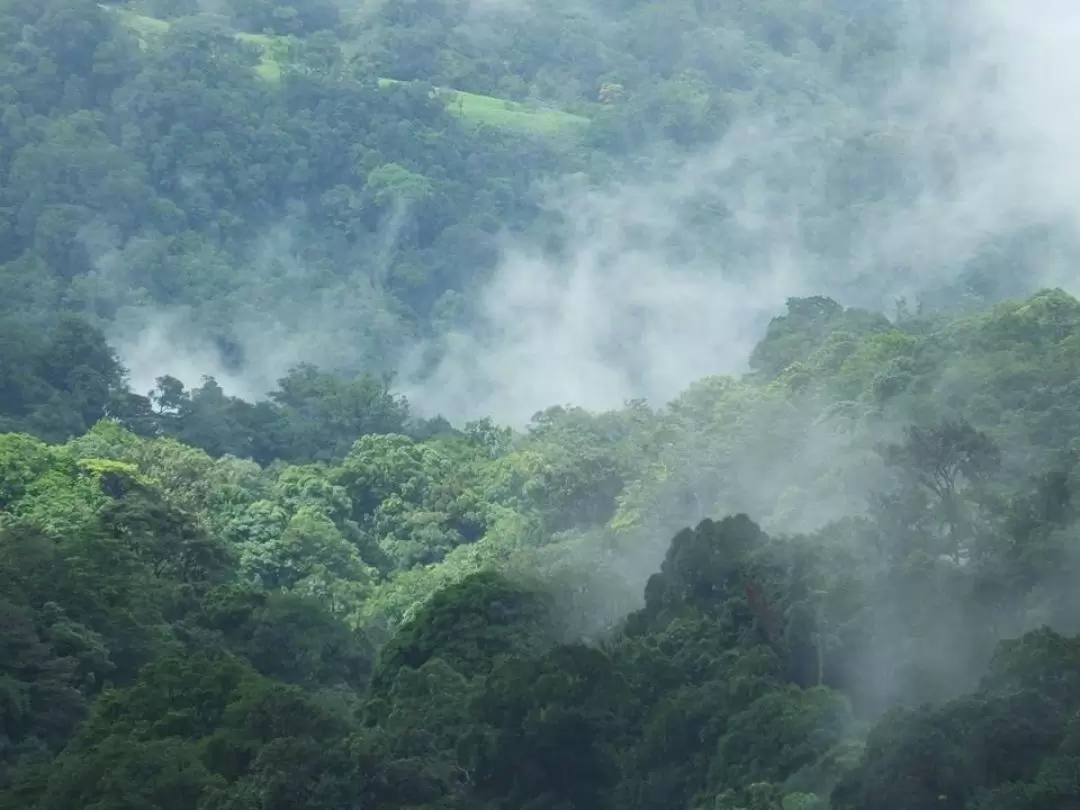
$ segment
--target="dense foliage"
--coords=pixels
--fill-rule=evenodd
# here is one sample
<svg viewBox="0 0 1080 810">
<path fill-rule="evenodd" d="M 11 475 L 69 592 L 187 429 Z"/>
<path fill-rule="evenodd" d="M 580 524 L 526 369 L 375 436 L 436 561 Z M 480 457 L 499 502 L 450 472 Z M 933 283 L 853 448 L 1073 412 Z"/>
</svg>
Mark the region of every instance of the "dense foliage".
<svg viewBox="0 0 1080 810">
<path fill-rule="evenodd" d="M 1029 295 L 1023 273 L 1043 232 L 995 233 L 921 303 L 900 302 L 893 318 L 820 296 L 791 298 L 750 354 L 748 375 L 701 378 L 666 405 L 636 401 L 607 412 L 551 406 L 519 431 L 484 418 L 462 424 L 418 416 L 392 376 L 409 339 L 457 329 L 477 315 L 503 233 L 525 233 L 553 257 L 569 253 L 576 212 L 546 205 L 548 190 L 570 175 L 587 190 L 660 171 L 731 134 L 737 120 L 766 119 L 786 133 L 782 153 L 752 154 L 673 203 L 680 227 L 660 240 L 673 257 L 750 273 L 760 245 L 739 206 L 748 178 L 800 189 L 798 228 L 809 268 L 848 261 L 861 224 L 921 192 L 903 166 L 914 139 L 955 150 L 959 134 L 921 130 L 877 106 L 878 96 L 900 69 L 944 70 L 949 58 L 932 17 L 917 44 L 900 37 L 899 18 L 922 4 L 835 0 L 744 2 L 389 0 L 379 3 L 259 0 L 0 0 L 0 810 L 926 810 L 1064 810 L 1080 805 L 1080 301 L 1055 288 Z M 179 380 L 171 351 L 201 333 L 218 370 L 265 383 L 263 397 L 234 396 L 212 377 Z M 153 366 L 153 391 L 136 390 L 115 346 Z M 895 269 L 865 266 L 867 298 Z"/>
<path fill-rule="evenodd" d="M 508 4 L 461 0 L 360 3 L 351 11 L 334 2 L 141 0 L 102 5 L 92 0 L 4 0 L 0 16 L 0 311 L 38 329 L 64 311 L 85 314 L 130 348 L 164 331 L 155 373 L 174 373 L 175 352 L 192 351 L 268 390 L 261 364 L 272 353 L 351 373 L 395 367 L 403 348 L 470 323 L 478 305 L 476 294 L 497 265 L 502 235 L 527 232 L 552 256 L 564 253 L 576 227 L 575 212 L 546 204 L 550 187 L 571 174 L 597 189 L 639 174 L 667 176 L 672 170 L 664 157 L 692 152 L 729 134 L 735 121 L 757 117 L 790 130 L 777 145 L 726 169 L 724 189 L 699 189 L 672 203 L 682 222 L 671 256 L 727 264 L 731 273 L 748 272 L 769 249 L 741 209 L 758 181 L 801 190 L 798 238 L 822 265 L 847 262 L 863 223 L 915 196 L 904 160 L 924 131 L 874 107 L 882 86 L 910 62 L 933 64 L 935 21 L 928 20 L 925 52 L 906 50 L 898 29 L 903 4 L 854 4 L 841 0 L 786 3 L 598 1 L 587 10 L 563 0 Z M 1000 234 L 959 278 L 975 301 L 1006 292 L 1026 254 L 1012 234 Z M 898 271 L 894 266 L 867 266 L 860 281 L 871 293 Z M 947 154 L 951 134 L 934 133 Z"/>
<path fill-rule="evenodd" d="M 1080 710 L 1077 579 L 1077 414 L 1067 406 L 1080 337 L 1080 302 L 1054 290 L 974 316 L 888 320 L 820 299 L 793 300 L 755 351 L 751 376 L 703 380 L 660 411 L 636 404 L 610 414 L 551 408 L 521 434 L 484 421 L 458 428 L 412 422 L 405 403 L 360 382 L 350 421 L 339 414 L 344 383 L 302 370 L 257 406 L 223 396 L 211 381 L 192 394 L 166 378 L 152 400 L 128 392 L 115 359 L 93 328 L 68 320 L 5 360 L 5 386 L 26 394 L 5 400 L 10 433 L 0 436 L 1 806 L 15 808 L 683 807 L 688 808 L 1066 808 L 1076 803 L 1074 736 Z M 278 436 L 280 459 L 260 466 L 230 440 Z"/>
</svg>

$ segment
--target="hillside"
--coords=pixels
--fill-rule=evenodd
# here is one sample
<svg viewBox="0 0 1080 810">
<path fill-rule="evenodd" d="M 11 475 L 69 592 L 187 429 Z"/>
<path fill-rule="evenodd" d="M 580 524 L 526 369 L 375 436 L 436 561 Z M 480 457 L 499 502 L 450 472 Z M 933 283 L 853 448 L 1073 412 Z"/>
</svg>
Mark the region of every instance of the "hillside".
<svg viewBox="0 0 1080 810">
<path fill-rule="evenodd" d="M 660 25 L 653 6 L 617 8 L 593 18 L 548 1 L 523 14 L 473 9 L 457 0 L 416 5 L 391 2 L 361 21 L 327 2 L 299 9 L 256 0 L 234 1 L 231 13 L 207 14 L 189 0 L 143 0 L 108 9 L 84 0 L 11 1 L 0 24 L 9 121 L 3 133 L 0 310 L 40 327 L 61 311 L 86 315 L 105 330 L 145 389 L 159 373 L 213 374 L 240 394 L 262 395 L 298 361 L 347 374 L 396 370 L 409 363 L 421 379 L 439 364 L 445 341 L 462 332 L 484 341 L 485 294 L 515 275 L 516 260 L 550 262 L 567 273 L 596 266 L 589 251 L 605 243 L 603 201 L 629 184 L 659 207 L 654 224 L 604 249 L 616 265 L 642 261 L 701 278 L 703 296 L 726 284 L 751 285 L 778 242 L 804 242 L 808 268 L 842 263 L 874 212 L 906 200 L 907 189 L 885 183 L 872 161 L 902 161 L 912 128 L 900 120 L 883 125 L 865 100 L 898 69 L 903 43 L 862 27 L 840 38 L 845 12 L 811 4 L 801 12 L 684 10 Z M 737 119 L 759 114 L 805 127 L 796 150 L 746 155 L 719 195 L 702 185 L 724 166 L 679 169 L 680 162 L 729 133 Z M 801 235 L 762 232 L 745 202 L 774 182 L 807 195 Z M 1001 264 L 981 262 L 958 281 L 985 298 L 1000 294 Z M 872 288 L 892 277 L 870 264 L 845 280 L 888 302 L 893 290 Z M 820 52 L 799 56 L 792 45 L 809 37 Z M 766 320 L 778 301 L 754 314 Z M 785 191 L 771 206 L 790 207 Z"/>
<path fill-rule="evenodd" d="M 393 0 L 373 4 L 272 0 L 0 0 L 0 810 L 1074 810 L 1080 803 L 1080 326 L 1068 108 L 1037 75 L 1071 75 L 1059 33 L 1073 17 L 977 1 L 957 7 L 901 1 Z"/>
<path fill-rule="evenodd" d="M 445 100 L 448 111 L 469 121 L 490 126 L 554 136 L 588 125 L 587 117 L 551 108 L 533 108 L 520 103 L 477 93 L 461 92 L 445 88 L 435 88 L 435 97 Z M 283 70 L 290 60 L 290 40 L 283 36 L 236 31 L 235 36 L 238 41 L 255 46 L 259 51 L 259 61 L 255 71 L 268 82 L 280 82 Z M 102 8 L 117 13 L 125 25 L 137 34 L 141 48 L 153 47 L 155 39 L 159 39 L 169 32 L 170 22 L 125 9 L 102 5 Z M 346 54 L 355 53 L 356 43 L 344 42 L 341 50 Z M 399 80 L 384 77 L 379 79 L 380 86 L 399 84 Z"/>
<path fill-rule="evenodd" d="M 1056 290 L 967 317 L 887 319 L 821 298 L 793 299 L 753 353 L 750 377 L 702 379 L 664 409 L 632 406 L 605 414 L 553 407 L 520 434 L 486 420 L 459 428 L 416 420 L 374 380 L 343 383 L 310 369 L 283 380 L 269 401 L 252 404 L 229 398 L 210 382 L 192 391 L 168 378 L 150 401 L 131 394 L 101 337 L 69 321 L 27 359 L 9 328 L 5 409 L 0 514 L 5 748 L 0 767 L 0 808 L 124 807 L 133 795 L 149 807 L 320 807 L 512 806 L 746 808 L 920 808 L 939 794 L 959 808 L 1066 806 L 1080 795 L 1056 774 L 1071 767 L 1071 730 L 1078 715 L 1075 579 L 1077 411 L 1068 392 L 1077 385 L 1080 302 Z M 923 746 L 936 752 L 929 766 L 908 760 Z"/>
</svg>

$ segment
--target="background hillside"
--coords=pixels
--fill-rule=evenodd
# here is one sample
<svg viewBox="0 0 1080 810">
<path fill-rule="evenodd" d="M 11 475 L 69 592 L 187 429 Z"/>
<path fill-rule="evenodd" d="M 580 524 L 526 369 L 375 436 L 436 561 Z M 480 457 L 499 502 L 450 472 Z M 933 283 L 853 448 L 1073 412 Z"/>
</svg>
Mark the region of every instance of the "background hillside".
<svg viewBox="0 0 1080 810">
<path fill-rule="evenodd" d="M 1054 35 L 1075 12 L 882 0 L 640 2 L 636 0 L 388 0 L 377 2 L 0 0 L 0 810 L 1070 810 L 1080 804 L 1080 522 L 1080 304 L 1075 293 L 1067 44 Z M 1032 82 L 1032 64 L 1061 75 Z"/>
<path fill-rule="evenodd" d="M 400 370 L 425 409 L 476 419 L 492 410 L 519 423 L 554 401 L 614 407 L 627 397 L 667 397 L 717 366 L 699 359 L 672 380 L 620 347 L 639 331 L 667 355 L 696 341 L 714 353 L 739 338 L 727 365 L 739 362 L 787 295 L 826 293 L 890 312 L 898 295 L 955 308 L 1035 290 L 1025 270 L 1046 222 L 1011 221 L 986 234 L 947 216 L 952 232 L 894 245 L 929 192 L 952 193 L 942 169 L 970 153 L 977 138 L 924 113 L 928 92 L 896 99 L 898 78 L 915 70 L 928 87 L 963 50 L 948 47 L 955 29 L 912 3 L 746 3 L 390 2 L 345 7 L 334 3 L 90 2 L 6 0 L 0 26 L 4 77 L 1 223 L 2 312 L 36 328 L 67 312 L 83 314 L 107 333 L 144 393 L 163 372 L 194 383 L 211 374 L 234 393 L 260 398 L 295 364 L 306 361 L 339 373 Z M 534 355 L 559 319 L 582 335 L 583 353 L 619 372 L 619 380 L 580 392 L 553 379 L 519 406 L 467 401 L 515 364 L 498 350 Z M 694 299 L 713 299 L 740 331 L 721 330 L 705 312 L 696 314 L 692 338 L 672 330 Z M 461 335 L 489 378 L 474 380 L 453 336 Z M 520 286 L 538 263 L 551 275 L 549 290 Z M 622 191 L 638 187 L 631 211 Z"/>
</svg>

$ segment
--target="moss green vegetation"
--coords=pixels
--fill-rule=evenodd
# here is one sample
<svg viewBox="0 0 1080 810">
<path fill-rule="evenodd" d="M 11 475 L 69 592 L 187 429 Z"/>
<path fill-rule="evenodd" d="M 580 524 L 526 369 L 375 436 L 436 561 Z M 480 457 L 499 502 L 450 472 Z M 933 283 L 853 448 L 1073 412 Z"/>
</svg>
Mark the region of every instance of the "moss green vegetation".
<svg viewBox="0 0 1080 810">
<path fill-rule="evenodd" d="M 442 88 L 435 88 L 436 97 L 444 101 L 447 111 L 470 122 L 504 129 L 524 131 L 547 136 L 556 136 L 580 131 L 590 123 L 587 117 L 548 107 L 538 107 L 478 94 Z M 403 84 L 401 81 L 387 78 L 379 78 L 379 85 L 386 87 Z"/>
<path fill-rule="evenodd" d="M 238 32 L 236 36 L 238 40 L 257 46 L 260 50 L 260 62 L 256 69 L 260 76 L 270 82 L 280 81 L 282 66 L 288 56 L 289 44 L 285 38 L 272 35 Z"/>
<path fill-rule="evenodd" d="M 519 129 L 543 135 L 558 135 L 582 129 L 588 125 L 589 119 L 583 116 L 552 108 L 532 108 L 522 104 L 479 94 L 448 90 L 439 93 L 447 99 L 447 109 L 466 119 L 490 126 L 511 129 Z"/>
<path fill-rule="evenodd" d="M 106 6 L 102 7 L 121 16 L 124 25 L 128 27 L 140 37 L 141 44 L 145 47 L 150 45 L 150 40 L 156 36 L 161 36 L 169 32 L 170 24 L 167 20 L 159 19 L 135 12 L 129 9 Z"/>
<path fill-rule="evenodd" d="M 761 267 L 736 189 L 792 188 L 810 265 L 838 271 L 850 262 L 860 220 L 920 198 L 904 157 L 910 135 L 868 107 L 897 67 L 934 62 L 897 32 L 917 4 L 844 2 L 622 2 L 513 4 L 513 11 L 457 0 L 373 3 L 362 22 L 344 20 L 337 0 L 230 0 L 227 26 L 199 14 L 197 0 L 141 0 L 116 14 L 90 0 L 0 1 L 0 810 L 1074 810 L 1080 798 L 1080 301 L 1062 289 L 1030 290 L 1054 233 L 996 233 L 969 264 L 941 269 L 946 282 L 886 316 L 821 295 L 789 299 L 761 328 L 745 374 L 704 376 L 666 403 L 633 400 L 608 412 L 545 404 L 525 426 L 423 417 L 393 383 L 402 347 L 486 324 L 500 237 L 508 231 L 568 266 L 578 239 L 600 290 L 622 221 L 597 229 L 545 204 L 551 183 L 573 176 L 591 193 L 639 176 L 643 155 L 671 157 L 675 166 L 719 142 L 742 113 L 796 122 L 807 137 L 731 167 L 746 184 L 701 183 L 660 217 L 676 224 L 655 239 L 635 197 L 629 252 L 698 269 Z M 199 359 L 243 380 L 275 375 L 262 398 L 236 397 L 215 380 L 169 377 L 177 344 L 192 335 Z M 715 350 L 672 320 L 677 334 L 617 347 L 635 372 Z M 116 337 L 157 379 L 134 387 L 107 335 Z M 520 362 L 528 373 L 585 376 L 540 351 Z M 611 305 L 584 297 L 575 325 L 607 325 Z M 327 362 L 268 373 L 263 363 L 298 353 Z M 553 317 L 538 342 L 566 343 Z M 886 275 L 868 267 L 858 292 Z M 495 100 L 550 99 L 551 108 Z"/>
<path fill-rule="evenodd" d="M 72 319 L 41 336 L 3 323 L 0 470 L 0 679 L 6 748 L 0 761 L 0 808 L 126 807 L 134 794 L 148 807 L 386 808 L 390 810 L 537 807 L 721 810 L 921 810 L 942 801 L 961 810 L 1066 808 L 1076 803 L 1080 644 L 1076 636 L 1080 476 L 1076 452 L 1080 408 L 1049 393 L 1077 386 L 1080 302 L 1058 290 L 967 317 L 885 319 L 822 299 L 793 300 L 754 351 L 751 376 L 701 380 L 663 410 L 634 405 L 610 414 L 551 408 L 520 433 L 483 421 L 457 429 L 418 421 L 375 380 L 344 381 L 306 369 L 293 375 L 263 404 L 230 399 L 211 382 L 192 392 L 167 378 L 151 402 L 132 394 L 100 333 Z M 972 407 L 957 412 L 958 385 Z"/>
<path fill-rule="evenodd" d="M 443 88 L 436 88 L 437 96 L 445 101 L 448 111 L 476 124 L 549 136 L 556 136 L 582 130 L 590 122 L 587 117 L 550 107 L 535 107 L 486 95 Z M 283 65 L 288 59 L 290 45 L 287 37 L 268 34 L 238 32 L 234 35 L 239 41 L 258 47 L 261 59 L 255 70 L 261 77 L 271 83 L 280 81 Z M 126 9 L 115 9 L 126 25 L 137 34 L 143 47 L 147 47 L 151 40 L 167 33 L 170 27 L 169 21 L 155 18 Z M 388 78 L 378 80 L 384 87 L 400 82 Z"/>
</svg>

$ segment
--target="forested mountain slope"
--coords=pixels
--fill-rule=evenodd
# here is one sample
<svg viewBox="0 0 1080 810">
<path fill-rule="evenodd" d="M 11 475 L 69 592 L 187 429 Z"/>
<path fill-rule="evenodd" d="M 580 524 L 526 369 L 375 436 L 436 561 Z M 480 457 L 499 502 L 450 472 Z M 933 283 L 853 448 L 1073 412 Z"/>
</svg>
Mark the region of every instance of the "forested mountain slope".
<svg viewBox="0 0 1080 810">
<path fill-rule="evenodd" d="M 298 361 L 348 373 L 394 369 L 410 348 L 472 324 L 508 237 L 558 261 L 572 261 L 577 214 L 550 196 L 568 175 L 599 191 L 633 179 L 669 178 L 680 160 L 730 135 L 747 119 L 768 122 L 775 135 L 726 169 L 719 189 L 689 189 L 667 207 L 679 223 L 676 234 L 659 234 L 651 261 L 707 266 L 727 279 L 752 278 L 782 235 L 762 230 L 751 202 L 765 186 L 775 221 L 799 220 L 782 238 L 799 242 L 806 277 L 836 274 L 866 287 L 868 298 L 890 294 L 897 269 L 885 255 L 848 267 L 867 227 L 925 190 L 910 183 L 911 155 L 930 137 L 948 161 L 953 135 L 878 109 L 884 87 L 912 63 L 934 69 L 934 41 L 913 47 L 902 34 L 908 6 L 820 0 L 797 4 L 599 2 L 585 6 L 557 0 L 509 5 L 445 0 L 359 4 L 146 0 L 108 4 L 81 0 L 6 0 L 0 8 L 0 72 L 3 82 L 0 164 L 0 308 L 31 326 L 45 325 L 63 311 L 85 314 L 105 330 L 143 384 L 162 374 L 227 376 L 237 391 L 261 396 Z M 1002 232 L 971 263 L 942 274 L 983 300 L 1001 293 L 1022 254 Z"/>
<path fill-rule="evenodd" d="M 1048 86 L 1031 81 L 1019 40 L 1013 62 L 986 57 L 993 26 L 962 15 L 989 6 L 904 0 L 590 0 L 128 0 L 0 0 L 0 810 L 1070 810 L 1080 805 L 1080 407 L 1080 301 L 1055 285 L 1076 267 L 1068 143 Z M 1058 46 L 1025 27 L 1043 66 Z M 584 408 L 564 391 L 616 407 Z"/>
<path fill-rule="evenodd" d="M 604 414 L 555 407 L 519 433 L 482 420 L 459 428 L 411 419 L 407 405 L 368 379 L 349 385 L 309 370 L 282 381 L 274 399 L 255 405 L 165 379 L 151 402 L 129 392 L 101 335 L 68 320 L 44 335 L 32 357 L 13 349 L 3 360 L 7 434 L 0 437 L 2 668 L 0 806 L 15 808 L 618 807 L 727 808 L 1066 808 L 1078 800 L 1072 738 L 1080 700 L 1075 679 L 1077 603 L 1075 408 L 1080 302 L 1057 290 L 972 316 L 886 318 L 820 298 L 792 300 L 753 353 L 751 376 L 702 380 L 661 410 L 638 403 Z M 245 459 L 244 436 L 263 442 L 264 465 Z"/>
</svg>

